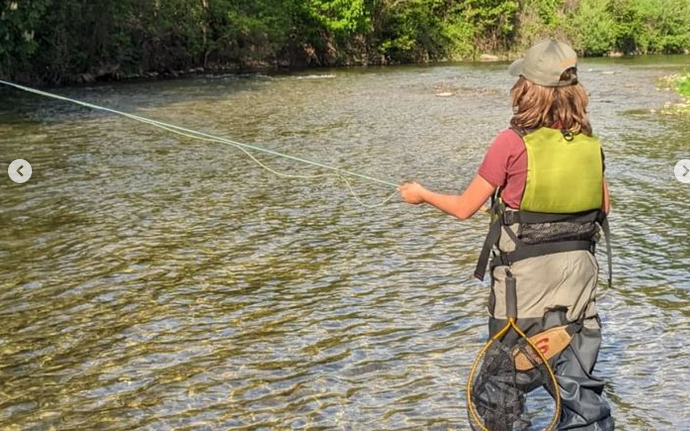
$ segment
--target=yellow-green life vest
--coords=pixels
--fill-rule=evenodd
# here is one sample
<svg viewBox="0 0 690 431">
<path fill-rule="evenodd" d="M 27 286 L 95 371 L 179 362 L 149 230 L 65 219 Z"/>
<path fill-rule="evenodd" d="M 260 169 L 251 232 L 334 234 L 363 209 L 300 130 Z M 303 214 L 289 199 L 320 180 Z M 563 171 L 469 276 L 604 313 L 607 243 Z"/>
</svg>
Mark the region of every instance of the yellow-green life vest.
<svg viewBox="0 0 690 431">
<path fill-rule="evenodd" d="M 484 278 L 492 247 L 497 245 L 505 226 L 520 225 L 516 233 L 508 229 L 504 230 L 516 244 L 515 250 L 510 252 L 496 250 L 490 266 L 510 266 L 517 261 L 549 254 L 580 250 L 586 250 L 594 253 L 598 232 L 594 230 L 597 225 L 604 231 L 606 242 L 609 271 L 609 285 L 611 284 L 612 262 L 609 228 L 606 213 L 602 210 L 603 200 L 603 154 L 599 140 L 595 137 L 543 127 L 522 136 L 527 150 L 527 172 L 525 188 L 519 210 L 506 210 L 497 193 L 492 206 L 492 222 L 477 263 L 475 275 L 480 280 Z M 548 237 L 541 227 L 532 230 L 534 234 L 530 238 L 522 226 L 551 225 L 559 223 L 568 223 L 563 230 L 556 228 L 553 237 Z"/>
<path fill-rule="evenodd" d="M 601 145 L 598 138 L 580 133 L 574 134 L 544 127 L 523 136 L 527 152 L 527 173 L 526 184 L 520 207 L 521 211 L 544 213 L 570 214 L 602 208 L 603 196 L 603 165 Z"/>
</svg>

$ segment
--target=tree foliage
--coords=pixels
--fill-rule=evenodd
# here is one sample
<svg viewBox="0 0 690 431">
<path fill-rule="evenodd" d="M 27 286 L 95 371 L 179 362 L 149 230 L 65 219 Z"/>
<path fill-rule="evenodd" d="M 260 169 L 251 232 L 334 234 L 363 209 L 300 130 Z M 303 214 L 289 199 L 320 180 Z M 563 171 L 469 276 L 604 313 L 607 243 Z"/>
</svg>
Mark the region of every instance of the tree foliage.
<svg viewBox="0 0 690 431">
<path fill-rule="evenodd" d="M 538 39 L 549 36 L 567 40 L 584 55 L 604 55 L 616 50 L 625 53 L 678 53 L 690 50 L 690 2 L 686 0 L 117 0 L 0 0 L 0 76 L 24 81 L 61 82 L 82 78 L 109 79 L 150 72 L 170 73 L 191 68 L 236 68 L 314 66 L 432 61 L 453 58 L 474 58 L 484 53 L 498 54 L 519 51 Z"/>
</svg>

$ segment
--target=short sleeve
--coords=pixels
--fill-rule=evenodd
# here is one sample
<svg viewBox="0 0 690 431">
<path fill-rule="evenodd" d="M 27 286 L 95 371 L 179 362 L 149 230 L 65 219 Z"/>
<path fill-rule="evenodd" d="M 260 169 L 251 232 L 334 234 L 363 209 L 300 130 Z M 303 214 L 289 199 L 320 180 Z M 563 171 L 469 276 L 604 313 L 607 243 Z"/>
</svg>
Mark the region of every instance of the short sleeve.
<svg viewBox="0 0 690 431">
<path fill-rule="evenodd" d="M 517 142 L 518 146 L 522 142 L 519 136 L 513 131 L 509 129 L 500 133 L 495 139 L 488 149 L 483 161 L 478 170 L 478 175 L 494 186 L 498 187 L 505 185 L 508 175 L 508 168 L 511 156 L 514 152 L 514 148 Z"/>
</svg>

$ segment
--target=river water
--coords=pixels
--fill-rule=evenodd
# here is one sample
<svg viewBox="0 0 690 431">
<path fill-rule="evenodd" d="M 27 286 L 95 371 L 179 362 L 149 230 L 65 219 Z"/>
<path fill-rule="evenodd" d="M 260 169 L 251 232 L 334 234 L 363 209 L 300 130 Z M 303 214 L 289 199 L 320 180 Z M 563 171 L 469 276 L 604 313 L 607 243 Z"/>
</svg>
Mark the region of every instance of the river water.
<svg viewBox="0 0 690 431">
<path fill-rule="evenodd" d="M 464 389 L 470 365 L 486 337 L 487 285 L 471 278 L 488 220 L 482 215 L 462 223 L 429 207 L 405 205 L 396 197 L 381 207 L 367 208 L 352 198 L 345 183 L 337 177 L 290 180 L 265 171 L 232 146 L 188 139 L 124 118 L 12 90 L 0 92 L 0 430 L 72 430 L 467 430 Z M 513 81 L 502 64 L 457 65 L 310 71 L 287 75 L 209 76 L 187 79 L 55 89 L 60 94 L 320 162 L 394 182 L 413 178 L 438 191 L 457 192 L 469 183 L 493 137 L 507 126 L 511 111 L 507 98 Z M 606 394 L 613 407 L 618 430 L 690 430 L 690 219 L 690 186 L 674 180 L 673 167 L 679 159 L 690 159 L 690 117 L 658 113 L 665 104 L 680 102 L 674 92 L 657 89 L 656 78 L 686 69 L 689 57 L 656 57 L 631 60 L 582 60 L 581 80 L 591 94 L 591 116 L 595 130 L 604 142 L 613 207 L 615 283 L 610 291 L 602 282 L 598 300 L 605 334 L 596 372 L 608 382 Z M 382 202 L 395 188 L 351 177 L 352 189 L 367 203 Z M 253 154 L 272 169 L 302 176 L 325 172 L 306 165 L 259 153 Z M 9 162 L 20 157 L 32 163 L 33 176 L 26 184 L 14 184 L 6 174 Z"/>
</svg>

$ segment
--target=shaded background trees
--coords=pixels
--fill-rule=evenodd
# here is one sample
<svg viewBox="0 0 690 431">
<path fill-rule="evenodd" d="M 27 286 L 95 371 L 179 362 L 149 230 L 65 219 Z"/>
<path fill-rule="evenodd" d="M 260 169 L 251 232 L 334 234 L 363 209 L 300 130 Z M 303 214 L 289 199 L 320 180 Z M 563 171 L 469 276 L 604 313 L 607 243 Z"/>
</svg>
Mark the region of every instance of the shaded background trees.
<svg viewBox="0 0 690 431">
<path fill-rule="evenodd" d="M 447 59 L 473 59 L 484 53 L 503 54 L 518 52 L 545 35 L 568 39 L 581 54 L 602 55 L 612 52 L 633 53 L 681 53 L 690 49 L 690 2 L 684 0 L 280 0 L 0 0 L 0 75 L 15 80 L 49 83 L 93 79 L 114 79 L 147 73 L 174 74 L 194 68 L 237 70 L 243 69 L 437 61 Z"/>
</svg>

